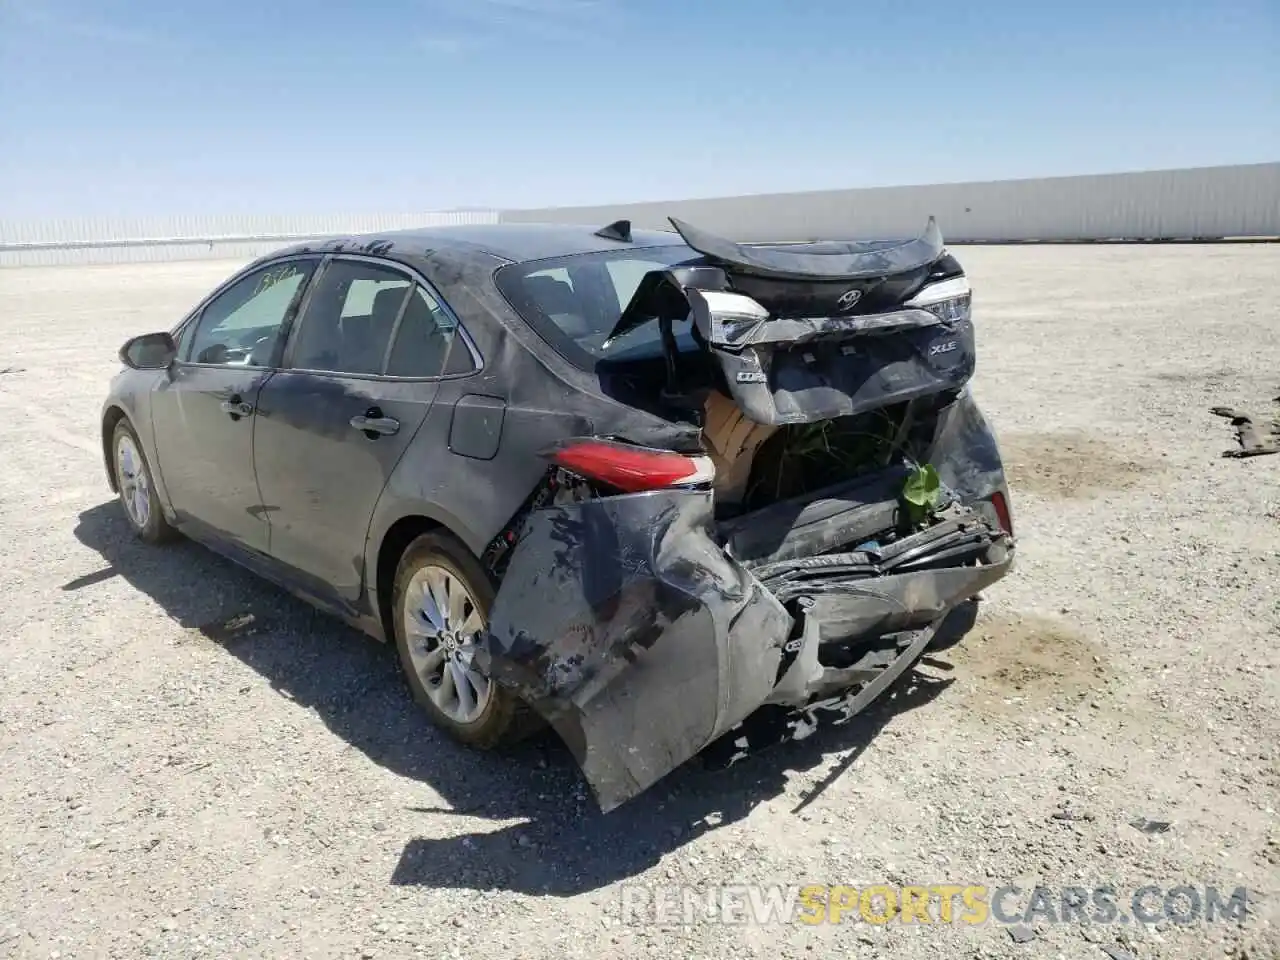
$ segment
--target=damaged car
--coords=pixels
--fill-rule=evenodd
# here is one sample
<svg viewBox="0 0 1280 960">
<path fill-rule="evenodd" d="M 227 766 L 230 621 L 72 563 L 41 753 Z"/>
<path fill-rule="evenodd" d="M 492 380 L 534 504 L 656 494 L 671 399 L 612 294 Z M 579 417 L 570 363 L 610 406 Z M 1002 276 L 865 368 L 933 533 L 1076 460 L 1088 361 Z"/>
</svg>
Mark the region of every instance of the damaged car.
<svg viewBox="0 0 1280 960">
<path fill-rule="evenodd" d="M 945 617 L 1008 572 L 1015 552 L 1008 490 L 995 437 L 969 390 L 976 362 L 969 281 L 932 220 L 915 239 L 741 245 L 673 218 L 671 231 L 633 231 L 630 225 L 497 224 L 418 230 L 305 244 L 261 258 L 224 282 L 170 330 L 130 339 L 101 414 L 107 478 L 137 536 L 156 544 L 183 532 L 397 649 L 411 691 L 435 723 L 468 745 L 494 748 L 547 724 L 567 743 L 603 810 L 612 810 L 713 744 L 736 756 L 853 717 L 924 656 Z"/>
</svg>

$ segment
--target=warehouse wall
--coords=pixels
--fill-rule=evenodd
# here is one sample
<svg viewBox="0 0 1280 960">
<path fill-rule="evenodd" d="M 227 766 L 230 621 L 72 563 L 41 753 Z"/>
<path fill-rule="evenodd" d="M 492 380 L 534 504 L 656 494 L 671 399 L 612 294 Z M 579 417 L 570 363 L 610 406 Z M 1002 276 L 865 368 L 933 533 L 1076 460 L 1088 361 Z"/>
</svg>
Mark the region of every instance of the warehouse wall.
<svg viewBox="0 0 1280 960">
<path fill-rule="evenodd" d="M 628 217 L 636 227 L 669 228 L 668 215 L 740 241 L 835 239 L 911 236 L 919 232 L 932 214 L 948 241 L 973 241 L 1166 239 L 1280 236 L 1280 163 L 1057 178 L 860 189 L 597 206 L 503 211 L 503 222 L 550 221 L 601 224 Z"/>
<path fill-rule="evenodd" d="M 932 214 L 950 242 L 1067 241 L 1122 239 L 1172 239 L 1280 236 L 1280 163 L 1026 180 L 859 189 L 580 207 L 359 216 L 223 216 L 117 219 L 76 219 L 30 222 L 0 220 L 0 265 L 79 264 L 215 258 L 251 258 L 281 247 L 319 237 L 461 223 L 552 221 L 603 224 L 625 216 L 637 226 L 666 228 L 671 214 L 740 241 L 897 237 L 916 234 Z"/>
<path fill-rule="evenodd" d="M 322 237 L 455 224 L 497 222 L 497 211 L 464 211 L 466 212 L 336 216 L 232 216 L 67 219 L 38 221 L 0 221 L 0 266 L 143 262 L 219 258 L 249 259 L 282 247 Z"/>
</svg>

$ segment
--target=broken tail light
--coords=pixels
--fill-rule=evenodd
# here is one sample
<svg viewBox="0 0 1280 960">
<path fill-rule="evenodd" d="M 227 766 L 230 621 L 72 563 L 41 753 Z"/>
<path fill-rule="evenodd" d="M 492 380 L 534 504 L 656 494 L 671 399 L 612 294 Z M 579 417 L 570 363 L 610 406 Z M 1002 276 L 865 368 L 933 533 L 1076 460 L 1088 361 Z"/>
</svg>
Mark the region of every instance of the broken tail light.
<svg viewBox="0 0 1280 960">
<path fill-rule="evenodd" d="M 683 487 L 712 482 L 715 476 L 714 464 L 708 457 L 684 455 L 670 451 L 638 446 L 611 440 L 592 438 L 576 438 L 564 441 L 544 451 L 543 455 L 561 467 L 587 479 L 630 493 L 674 487 Z"/>
<path fill-rule="evenodd" d="M 916 307 L 929 311 L 943 321 L 950 323 L 970 320 L 972 292 L 967 277 L 960 275 L 926 285 L 903 305 L 909 307 Z"/>
<path fill-rule="evenodd" d="M 1014 534 L 1013 525 L 1008 499 L 1002 491 L 997 491 L 990 496 L 990 501 L 995 511 L 1000 526 L 1011 538 Z"/>
</svg>

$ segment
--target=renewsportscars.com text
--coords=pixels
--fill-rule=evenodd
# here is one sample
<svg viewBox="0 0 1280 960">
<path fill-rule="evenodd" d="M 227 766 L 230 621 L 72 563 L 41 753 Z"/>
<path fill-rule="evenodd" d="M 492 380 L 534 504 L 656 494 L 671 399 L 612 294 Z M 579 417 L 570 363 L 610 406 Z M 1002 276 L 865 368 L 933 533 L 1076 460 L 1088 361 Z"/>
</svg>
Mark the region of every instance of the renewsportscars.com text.
<svg viewBox="0 0 1280 960">
<path fill-rule="evenodd" d="M 853 923 L 890 924 L 1029 924 L 1038 922 L 1085 924 L 1154 924 L 1243 923 L 1249 912 L 1250 893 L 1243 887 L 1229 889 L 1208 885 L 1150 885 L 1124 890 L 1111 886 L 998 886 L 940 883 L 925 885 L 884 884 L 859 887 L 847 885 L 732 885 L 705 887 L 623 885 L 620 891 L 618 921 L 625 925 L 688 925 L 704 923 L 739 925 Z"/>
</svg>

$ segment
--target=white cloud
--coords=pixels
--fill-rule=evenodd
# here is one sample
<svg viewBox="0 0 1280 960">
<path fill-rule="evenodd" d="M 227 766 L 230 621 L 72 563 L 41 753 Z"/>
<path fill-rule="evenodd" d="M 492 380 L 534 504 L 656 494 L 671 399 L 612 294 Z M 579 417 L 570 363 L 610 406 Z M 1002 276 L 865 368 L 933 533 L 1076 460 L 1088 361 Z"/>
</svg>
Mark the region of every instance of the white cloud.
<svg viewBox="0 0 1280 960">
<path fill-rule="evenodd" d="M 106 43 L 119 44 L 152 44 L 160 42 L 160 38 L 150 31 L 106 20 L 49 0 L 0 0 L 0 23 L 9 23 L 33 32 L 62 37 L 70 35 Z"/>
<path fill-rule="evenodd" d="M 413 42 L 417 48 L 426 52 L 450 55 L 458 54 L 479 45 L 479 39 L 472 37 L 449 35 L 432 35 L 419 37 Z"/>
<path fill-rule="evenodd" d="M 475 29 L 484 31 L 486 37 L 493 40 L 515 36 L 536 36 L 553 40 L 592 40 L 610 28 L 619 10 L 614 0 L 425 0 L 424 5 L 428 16 L 440 17 L 456 22 L 465 22 Z"/>
</svg>

